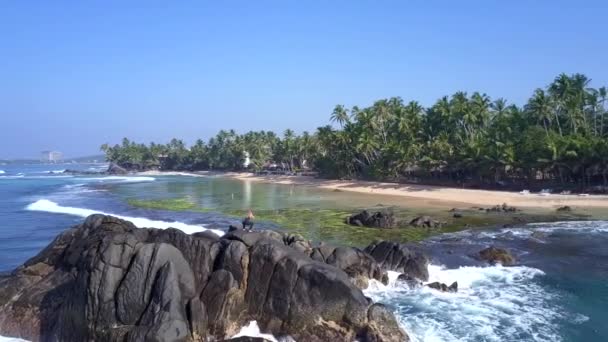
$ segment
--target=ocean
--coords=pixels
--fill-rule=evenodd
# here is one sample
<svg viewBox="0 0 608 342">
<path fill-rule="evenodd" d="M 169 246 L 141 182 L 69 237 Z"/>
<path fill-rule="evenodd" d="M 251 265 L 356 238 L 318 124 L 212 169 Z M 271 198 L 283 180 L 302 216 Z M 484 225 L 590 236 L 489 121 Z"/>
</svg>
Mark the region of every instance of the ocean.
<svg viewBox="0 0 608 342">
<path fill-rule="evenodd" d="M 468 230 L 430 237 L 422 241 L 431 255 L 430 280 L 449 284 L 457 280 L 459 287 L 458 293 L 442 293 L 426 288 L 410 289 L 395 282 L 396 274 L 392 274 L 390 283 L 386 286 L 373 281 L 365 293 L 376 301 L 386 303 L 394 309 L 399 321 L 415 341 L 608 341 L 608 327 L 604 323 L 608 313 L 608 221 L 572 221 L 523 225 L 505 229 Z M 254 184 L 214 177 L 164 176 L 85 176 L 64 174 L 65 168 L 92 171 L 104 170 L 105 165 L 84 164 L 63 165 L 0 165 L 0 272 L 8 272 L 36 254 L 63 230 L 81 222 L 84 217 L 94 213 L 107 213 L 133 221 L 137 226 L 162 228 L 175 227 L 190 233 L 209 229 L 221 235 L 228 226 L 239 222 L 238 214 L 249 208 L 274 210 L 278 216 L 286 209 L 312 213 L 310 217 L 317 217 L 327 208 L 347 211 L 357 207 L 376 204 L 378 198 L 281 185 Z M 510 249 L 518 261 L 514 267 L 480 265 L 471 255 L 490 244 Z M 298 222 L 311 238 L 352 244 L 354 232 L 339 228 L 324 231 L 323 222 L 313 219 Z M 131 200 L 161 200 L 166 198 L 185 198 L 211 210 L 199 211 L 171 211 L 133 205 Z M 261 229 L 283 229 L 280 223 L 264 221 L 255 224 Z M 0 342 L 11 339 L 0 337 Z"/>
</svg>

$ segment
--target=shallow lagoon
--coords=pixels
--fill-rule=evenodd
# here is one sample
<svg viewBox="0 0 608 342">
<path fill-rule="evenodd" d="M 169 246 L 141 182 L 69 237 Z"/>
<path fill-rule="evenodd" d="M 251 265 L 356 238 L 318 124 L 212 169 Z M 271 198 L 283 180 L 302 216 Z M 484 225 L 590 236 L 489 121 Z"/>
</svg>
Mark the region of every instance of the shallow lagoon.
<svg viewBox="0 0 608 342">
<path fill-rule="evenodd" d="M 464 203 L 423 200 L 415 198 L 367 194 L 319 189 L 311 186 L 295 186 L 229 179 L 216 176 L 204 177 L 164 176 L 153 182 L 116 186 L 110 190 L 134 208 L 187 212 L 204 216 L 214 214 L 225 215 L 237 226 L 248 209 L 252 209 L 256 216 L 256 228 L 285 229 L 315 241 L 361 246 L 377 239 L 386 239 L 400 241 L 415 241 L 446 232 L 451 232 L 473 227 L 499 226 L 531 221 L 542 221 L 573 218 L 573 215 L 560 215 L 539 209 L 529 209 L 516 213 L 487 213 Z M 361 209 L 376 210 L 393 210 L 402 228 L 380 229 L 348 226 L 344 222 L 345 217 Z M 429 215 L 438 220 L 446 223 L 443 228 L 435 229 L 408 227 L 407 222 L 419 215 Z M 450 208 L 458 208 L 463 218 L 454 218 Z M 210 223 L 214 228 L 225 229 L 226 227 Z"/>
</svg>

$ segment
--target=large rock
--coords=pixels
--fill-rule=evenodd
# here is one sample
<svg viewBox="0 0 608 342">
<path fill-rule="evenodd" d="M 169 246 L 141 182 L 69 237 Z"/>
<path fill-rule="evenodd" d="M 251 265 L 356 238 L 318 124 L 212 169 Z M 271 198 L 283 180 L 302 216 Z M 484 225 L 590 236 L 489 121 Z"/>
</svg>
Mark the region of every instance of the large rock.
<svg viewBox="0 0 608 342">
<path fill-rule="evenodd" d="M 346 223 L 351 225 L 378 228 L 393 228 L 397 225 L 393 213 L 389 211 L 380 211 L 370 214 L 366 209 L 361 212 L 346 218 Z"/>
<path fill-rule="evenodd" d="M 457 292 L 458 288 L 458 283 L 454 282 L 449 286 L 443 283 L 438 282 L 434 282 L 426 285 L 428 287 L 443 292 Z"/>
<path fill-rule="evenodd" d="M 123 175 L 128 174 L 128 170 L 115 163 L 110 163 L 110 164 L 106 172 L 107 174 L 116 175 Z"/>
<path fill-rule="evenodd" d="M 505 266 L 512 265 L 515 263 L 515 259 L 510 253 L 510 252 L 505 249 L 491 246 L 479 252 L 477 257 L 481 260 L 486 261 L 492 264 L 500 263 Z"/>
<path fill-rule="evenodd" d="M 414 227 L 438 228 L 442 227 L 442 223 L 438 221 L 433 219 L 429 216 L 420 216 L 411 220 L 409 224 Z"/>
<path fill-rule="evenodd" d="M 389 241 L 381 241 L 370 244 L 365 250 L 383 269 L 388 270 L 396 271 L 411 277 L 425 281 L 427 281 L 429 276 L 428 271 L 429 258 L 420 250 L 418 246 L 411 244 L 401 244 Z"/>
<path fill-rule="evenodd" d="M 277 233 L 232 232 L 221 238 L 205 233 L 189 235 L 174 229 L 139 229 L 129 222 L 108 216 L 92 215 L 80 225 L 65 231 L 41 252 L 7 277 L 0 279 L 0 335 L 17 336 L 35 341 L 184 341 L 221 340 L 233 335 L 249 321 L 256 320 L 263 332 L 281 336 L 288 335 L 299 341 L 359 340 L 364 341 L 405 341 L 409 338 L 399 327 L 391 312 L 368 301 L 342 268 L 372 275 L 377 269 L 374 262 L 366 263 L 365 252 L 334 249 L 321 263 L 299 250 L 308 247 L 307 243 L 293 236 L 287 238 Z"/>
</svg>

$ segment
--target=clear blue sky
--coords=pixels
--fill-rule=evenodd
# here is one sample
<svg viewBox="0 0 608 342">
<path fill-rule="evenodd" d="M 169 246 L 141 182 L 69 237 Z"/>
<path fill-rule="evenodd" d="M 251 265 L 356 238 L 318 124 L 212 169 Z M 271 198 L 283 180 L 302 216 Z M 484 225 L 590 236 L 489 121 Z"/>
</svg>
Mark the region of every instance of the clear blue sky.
<svg viewBox="0 0 608 342">
<path fill-rule="evenodd" d="M 534 89 L 550 82 L 557 74 L 581 72 L 593 79 L 593 86 L 608 85 L 607 1 L 278 1 L 250 1 L 139 1 L 1 1 L 0 11 L 0 158 L 37 157 L 40 150 L 57 149 L 70 156 L 96 154 L 101 143 L 116 143 L 125 135 L 141 142 L 165 142 L 177 136 L 190 143 L 199 137 L 206 139 L 221 128 L 234 128 L 240 132 L 253 129 L 311 131 L 327 122 L 334 104 L 367 105 L 376 99 L 393 96 L 416 100 L 430 106 L 437 98 L 458 90 L 487 92 L 491 97 L 503 97 L 522 105 Z"/>
</svg>

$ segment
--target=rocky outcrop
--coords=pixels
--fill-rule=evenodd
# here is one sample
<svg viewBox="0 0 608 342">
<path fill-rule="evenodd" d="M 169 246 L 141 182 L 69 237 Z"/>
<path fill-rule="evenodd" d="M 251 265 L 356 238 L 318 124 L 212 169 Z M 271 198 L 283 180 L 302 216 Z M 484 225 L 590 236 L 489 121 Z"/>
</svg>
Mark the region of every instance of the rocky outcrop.
<svg viewBox="0 0 608 342">
<path fill-rule="evenodd" d="M 396 227 L 396 223 L 393 212 L 387 211 L 380 211 L 370 214 L 366 209 L 361 212 L 346 218 L 345 223 L 356 226 L 361 226 L 377 228 L 392 228 Z"/>
<path fill-rule="evenodd" d="M 268 239 L 292 248 L 302 253 L 307 255 L 312 259 L 338 268 L 346 273 L 357 286 L 362 289 L 367 288 L 368 279 L 376 279 L 386 284 L 388 280 L 387 274 L 371 256 L 358 248 L 350 247 L 323 245 L 317 247 L 313 247 L 310 241 L 297 234 L 281 234 L 277 232 L 268 230 L 254 233 L 241 230 L 234 230 L 229 232 L 225 237 L 227 239 L 237 239 L 247 244 L 251 244 L 256 242 L 260 239 Z"/>
<path fill-rule="evenodd" d="M 408 287 L 412 289 L 415 288 L 419 288 L 423 283 L 418 279 L 406 274 L 400 274 L 397 278 L 397 282 L 405 283 Z"/>
<path fill-rule="evenodd" d="M 233 231 L 220 238 L 207 232 L 190 235 L 174 229 L 139 229 L 129 222 L 108 216 L 93 215 L 80 225 L 65 231 L 40 253 L 0 281 L 0 334 L 21 337 L 36 341 L 192 341 L 221 340 L 233 335 L 249 321 L 256 320 L 262 331 L 279 336 L 288 335 L 299 341 L 359 340 L 364 341 L 407 341 L 408 337 L 399 327 L 392 313 L 382 305 L 372 304 L 352 282 L 347 273 L 382 275 L 373 258 L 356 249 L 314 249 L 297 237 L 282 235 L 272 231 L 258 232 Z M 415 268 L 405 262 L 393 263 L 392 258 L 383 263 L 405 269 Z"/>
<path fill-rule="evenodd" d="M 429 259 L 417 246 L 410 244 L 401 244 L 389 241 L 374 242 L 363 250 L 370 255 L 378 263 L 382 269 L 395 271 L 414 278 L 427 281 L 429 276 L 428 269 Z"/>
<path fill-rule="evenodd" d="M 115 163 L 110 163 L 110 164 L 106 172 L 107 174 L 114 175 L 123 175 L 128 174 L 128 170 L 123 167 L 122 167 Z"/>
<path fill-rule="evenodd" d="M 510 253 L 510 252 L 505 249 L 491 246 L 479 252 L 477 257 L 481 260 L 486 261 L 492 264 L 500 263 L 505 266 L 512 265 L 515 263 L 515 259 Z"/>
<path fill-rule="evenodd" d="M 557 208 L 556 211 L 559 212 L 571 212 L 572 210 L 572 208 L 571 207 L 566 205 L 567 206 L 562 206 Z"/>
<path fill-rule="evenodd" d="M 433 219 L 429 216 L 419 216 L 410 221 L 410 225 L 414 227 L 438 228 L 442 227 L 442 223 L 438 221 Z"/>
<path fill-rule="evenodd" d="M 494 207 L 486 208 L 479 208 L 480 210 L 484 210 L 487 212 L 514 212 L 521 211 L 515 207 L 507 205 L 508 204 L 504 203 L 501 205 L 495 205 Z"/>
<path fill-rule="evenodd" d="M 443 292 L 457 292 L 458 290 L 458 284 L 457 282 L 453 282 L 450 286 L 447 286 L 446 284 L 438 282 L 434 282 L 432 283 L 426 284 L 427 287 Z"/>
</svg>

